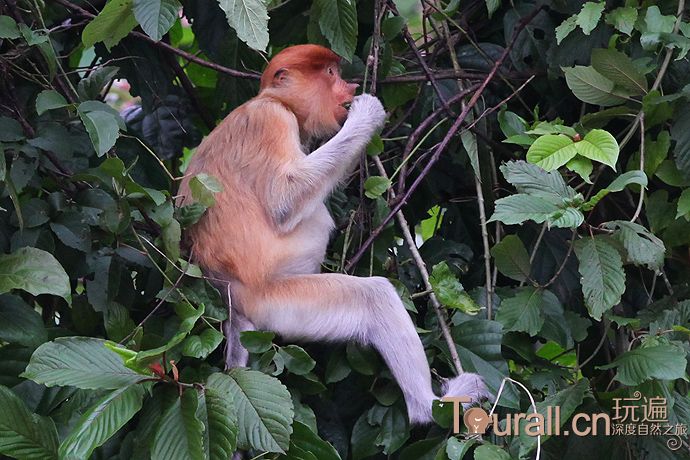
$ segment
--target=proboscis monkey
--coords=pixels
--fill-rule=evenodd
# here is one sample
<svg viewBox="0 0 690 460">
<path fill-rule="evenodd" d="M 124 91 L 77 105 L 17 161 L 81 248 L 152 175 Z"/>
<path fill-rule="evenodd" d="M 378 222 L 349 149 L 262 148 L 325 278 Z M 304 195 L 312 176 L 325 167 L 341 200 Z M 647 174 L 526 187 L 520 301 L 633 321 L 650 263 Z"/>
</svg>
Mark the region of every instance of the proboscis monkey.
<svg viewBox="0 0 690 460">
<path fill-rule="evenodd" d="M 230 367 L 246 365 L 248 354 L 238 341 L 240 331 L 254 329 L 274 331 L 286 339 L 330 341 L 355 341 L 375 347 L 383 357 L 403 392 L 411 423 L 431 422 L 432 401 L 438 397 L 433 392 L 429 367 L 422 344 L 411 319 L 391 283 L 383 277 L 364 278 L 333 273 L 319 274 L 334 223 L 324 203 L 329 194 L 350 170 L 373 135 L 384 123 L 386 115 L 378 99 L 370 95 L 353 96 L 357 86 L 341 80 L 338 56 L 326 48 L 314 45 L 300 45 L 287 48 L 273 58 L 262 75 L 259 94 L 232 112 L 199 146 L 187 169 L 187 178 L 203 172 L 218 178 L 224 190 L 216 195 L 216 203 L 188 233 L 196 261 L 209 273 L 230 283 L 233 309 Z M 465 373 L 446 382 L 444 394 L 454 396 L 470 396 L 476 400 L 489 395 L 479 375 Z M 303 146 L 311 139 L 333 137 L 309 155 Z M 189 202 L 191 194 L 186 179 L 179 190 L 183 202 Z"/>
</svg>

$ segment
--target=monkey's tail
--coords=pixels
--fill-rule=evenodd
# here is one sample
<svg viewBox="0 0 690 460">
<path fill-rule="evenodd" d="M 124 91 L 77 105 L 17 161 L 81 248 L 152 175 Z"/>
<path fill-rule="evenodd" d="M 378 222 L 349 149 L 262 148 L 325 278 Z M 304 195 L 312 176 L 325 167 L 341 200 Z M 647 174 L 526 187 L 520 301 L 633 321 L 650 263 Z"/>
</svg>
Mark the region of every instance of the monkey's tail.
<svg viewBox="0 0 690 460">
<path fill-rule="evenodd" d="M 465 372 L 456 377 L 447 380 L 443 387 L 443 397 L 460 397 L 464 396 L 472 398 L 472 403 L 463 403 L 463 408 L 466 409 L 471 405 L 479 402 L 483 399 L 491 399 L 492 395 L 486 386 L 481 376 L 473 373 Z"/>
</svg>

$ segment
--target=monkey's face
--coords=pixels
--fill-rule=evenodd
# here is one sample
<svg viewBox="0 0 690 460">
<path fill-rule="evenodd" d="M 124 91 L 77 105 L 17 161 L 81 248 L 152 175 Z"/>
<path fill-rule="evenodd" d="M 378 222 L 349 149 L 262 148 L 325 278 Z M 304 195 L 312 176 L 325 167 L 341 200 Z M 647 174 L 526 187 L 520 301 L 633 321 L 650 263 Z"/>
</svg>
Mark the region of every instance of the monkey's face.
<svg viewBox="0 0 690 460">
<path fill-rule="evenodd" d="M 331 93 L 333 117 L 341 126 L 347 117 L 349 106 L 353 99 L 356 90 L 359 85 L 355 84 L 350 84 L 344 81 L 340 75 L 340 69 L 334 65 L 330 65 L 325 70 L 327 77 L 328 86 L 331 86 L 326 91 Z"/>
</svg>

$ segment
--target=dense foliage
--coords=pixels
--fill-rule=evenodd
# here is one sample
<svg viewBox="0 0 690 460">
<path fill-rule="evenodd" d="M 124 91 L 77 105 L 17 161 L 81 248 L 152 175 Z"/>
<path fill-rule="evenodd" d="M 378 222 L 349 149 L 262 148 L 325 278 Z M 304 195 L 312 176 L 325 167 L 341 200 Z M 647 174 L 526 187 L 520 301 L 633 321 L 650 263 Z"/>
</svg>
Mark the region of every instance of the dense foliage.
<svg viewBox="0 0 690 460">
<path fill-rule="evenodd" d="M 175 208 L 175 189 L 197 144 L 226 114 L 258 92 L 257 78 L 267 58 L 289 44 L 325 43 L 345 58 L 344 75 L 380 97 L 390 115 L 384 131 L 370 145 L 359 169 L 328 202 L 338 226 L 323 270 L 391 278 L 417 324 L 435 374 L 450 377 L 460 368 L 482 374 L 495 394 L 507 376 L 525 385 L 543 413 L 547 405 L 560 405 L 562 427 L 575 412 L 612 413 L 616 398 L 666 397 L 669 424 L 690 424 L 690 403 L 686 373 L 690 339 L 690 26 L 684 0 L 587 2 L 510 0 L 335 1 L 191 0 L 3 0 L 0 9 L 0 454 L 21 459 L 229 458 L 238 447 L 262 458 L 331 460 L 340 458 L 461 459 L 533 458 L 539 450 L 536 437 L 453 434 L 450 405 L 436 406 L 434 426 L 409 427 L 401 392 L 375 351 L 353 344 L 291 344 L 263 331 L 243 333 L 242 341 L 251 353 L 250 368 L 224 372 L 222 321 L 229 316 L 220 296 L 190 259 L 182 234 L 211 206 L 222 184 L 203 174 L 192 180 L 195 204 Z M 688 458 L 687 435 L 671 450 L 670 436 L 634 434 L 614 436 L 542 436 L 540 458 Z M 497 403 L 498 414 L 532 411 L 528 393 L 508 381 Z"/>
</svg>

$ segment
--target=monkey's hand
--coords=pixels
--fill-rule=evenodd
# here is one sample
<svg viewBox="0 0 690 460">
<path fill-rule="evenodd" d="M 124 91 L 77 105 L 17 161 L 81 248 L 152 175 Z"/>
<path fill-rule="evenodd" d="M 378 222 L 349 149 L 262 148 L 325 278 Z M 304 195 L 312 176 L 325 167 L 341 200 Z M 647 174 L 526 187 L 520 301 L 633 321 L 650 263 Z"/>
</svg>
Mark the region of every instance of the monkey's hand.
<svg viewBox="0 0 690 460">
<path fill-rule="evenodd" d="M 345 124 L 362 129 L 368 129 L 372 134 L 383 126 L 386 116 L 385 111 L 380 101 L 374 96 L 367 94 L 362 94 L 354 98 Z"/>
</svg>

